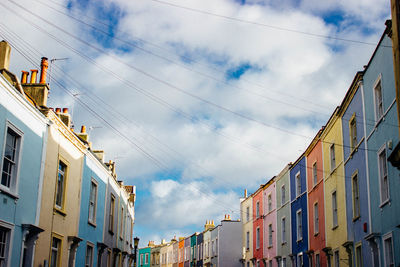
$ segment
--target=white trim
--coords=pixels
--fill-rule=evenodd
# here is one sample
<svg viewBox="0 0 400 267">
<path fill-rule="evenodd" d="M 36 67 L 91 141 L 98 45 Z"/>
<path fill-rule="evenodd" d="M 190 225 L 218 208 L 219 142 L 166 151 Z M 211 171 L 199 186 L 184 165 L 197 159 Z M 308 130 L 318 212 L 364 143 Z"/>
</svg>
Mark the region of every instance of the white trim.
<svg viewBox="0 0 400 267">
<path fill-rule="evenodd" d="M 380 73 L 374 83 L 372 87 L 373 92 L 373 96 L 374 112 L 374 119 L 376 124 L 384 117 L 385 113 L 383 102 L 383 92 L 382 77 L 382 73 Z M 380 81 L 381 90 L 382 106 L 382 116 L 378 118 L 377 117 L 376 103 L 375 92 L 376 86 L 377 86 Z"/>
<path fill-rule="evenodd" d="M 11 258 L 13 245 L 14 231 L 14 224 L 9 223 L 2 220 L 0 220 L 0 226 L 5 228 L 9 229 L 9 241 L 7 254 L 7 263 L 6 267 L 11 267 Z"/>
<path fill-rule="evenodd" d="M 300 197 L 302 194 L 301 189 L 301 182 L 300 169 L 295 175 L 295 194 L 296 198 Z M 297 189 L 298 191 L 298 188 L 299 185 L 300 183 L 300 192 L 298 193 Z M 298 181 L 299 180 L 299 184 L 298 183 L 297 180 L 297 178 L 299 178 Z"/>
<path fill-rule="evenodd" d="M 392 260 L 394 265 L 395 265 L 395 256 L 394 243 L 393 236 L 392 232 L 390 232 L 383 235 L 382 240 L 383 252 L 384 266 L 387 266 L 386 259 L 386 250 L 385 241 L 390 238 L 391 240 L 392 256 L 393 256 Z"/>
<path fill-rule="evenodd" d="M 386 141 L 380 148 L 377 153 L 376 156 L 377 154 L 378 172 L 379 189 L 380 203 L 380 207 L 381 207 L 388 202 L 390 202 L 390 192 L 389 177 L 388 173 L 387 156 Z M 387 178 L 387 184 L 388 182 L 387 189 L 387 193 L 388 195 L 386 199 L 382 199 L 382 190 L 381 179 L 382 179 L 381 175 L 380 156 L 380 155 L 384 150 L 385 152 L 385 160 L 384 162 L 386 166 Z"/>
<path fill-rule="evenodd" d="M 302 234 L 303 228 L 303 223 L 301 222 L 301 234 L 301 238 L 299 238 L 299 224 L 297 220 L 298 219 L 298 215 L 300 212 L 300 222 L 301 220 L 302 222 L 302 210 L 301 208 L 296 211 L 296 241 L 298 242 L 302 240 L 303 240 L 304 236 L 303 238 L 303 232 Z"/>
</svg>

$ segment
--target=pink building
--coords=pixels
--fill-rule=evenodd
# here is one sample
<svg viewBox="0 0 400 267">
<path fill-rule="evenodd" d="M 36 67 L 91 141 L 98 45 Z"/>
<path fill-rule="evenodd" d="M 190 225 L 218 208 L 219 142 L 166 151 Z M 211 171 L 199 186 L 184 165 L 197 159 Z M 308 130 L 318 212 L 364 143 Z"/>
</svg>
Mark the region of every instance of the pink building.
<svg viewBox="0 0 400 267">
<path fill-rule="evenodd" d="M 263 256 L 264 266 L 272 267 L 279 266 L 275 258 L 277 251 L 277 240 L 276 236 L 277 232 L 276 222 L 277 220 L 276 205 L 276 189 L 275 176 L 268 182 L 267 182 L 263 188 L 263 225 L 264 235 Z"/>
</svg>

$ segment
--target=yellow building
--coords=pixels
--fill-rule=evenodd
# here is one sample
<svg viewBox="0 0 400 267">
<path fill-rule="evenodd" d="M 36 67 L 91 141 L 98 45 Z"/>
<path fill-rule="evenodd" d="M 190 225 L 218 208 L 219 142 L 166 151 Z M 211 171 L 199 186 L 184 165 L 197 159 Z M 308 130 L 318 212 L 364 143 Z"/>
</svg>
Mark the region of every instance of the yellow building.
<svg viewBox="0 0 400 267">
<path fill-rule="evenodd" d="M 39 237 L 37 241 L 35 255 L 34 266 L 52 266 L 74 266 L 76 248 L 81 240 L 78 236 L 78 228 L 80 208 L 80 190 L 82 175 L 84 153 L 87 147 L 70 129 L 70 119 L 66 108 L 62 114 L 58 108 L 55 113 L 50 109 L 43 112 L 52 123 L 49 127 L 49 135 L 47 141 L 47 147 L 42 190 L 42 200 L 40 211 L 39 226 L 45 230 Z"/>
<path fill-rule="evenodd" d="M 324 191 L 325 201 L 325 218 L 326 240 L 326 246 L 323 250 L 327 255 L 328 261 L 328 265 L 333 267 L 347 265 L 348 261 L 343 261 L 343 259 L 348 259 L 348 255 L 344 246 L 347 241 L 346 203 L 345 196 L 345 180 L 343 154 L 342 123 L 339 114 L 339 108 L 336 109 L 324 129 L 321 137 L 323 149 Z"/>
<path fill-rule="evenodd" d="M 253 200 L 252 196 L 247 196 L 247 190 L 245 190 L 244 198 L 242 199 L 240 204 L 241 206 L 241 220 L 243 225 L 242 228 L 242 245 L 243 249 L 242 256 L 242 262 L 244 262 L 245 266 L 252 266 L 253 250 Z"/>
</svg>

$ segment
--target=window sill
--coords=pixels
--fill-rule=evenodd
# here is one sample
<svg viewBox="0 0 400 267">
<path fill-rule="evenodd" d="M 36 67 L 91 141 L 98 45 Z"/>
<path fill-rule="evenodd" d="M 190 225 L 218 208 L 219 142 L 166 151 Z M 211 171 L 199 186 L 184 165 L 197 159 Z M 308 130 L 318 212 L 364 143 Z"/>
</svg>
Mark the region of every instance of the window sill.
<svg viewBox="0 0 400 267">
<path fill-rule="evenodd" d="M 297 244 L 298 243 L 303 241 L 302 237 L 301 239 L 296 240 Z"/>
<path fill-rule="evenodd" d="M 317 232 L 315 233 L 314 234 L 315 237 L 319 235 L 319 232 Z"/>
<path fill-rule="evenodd" d="M 114 235 L 114 232 L 112 230 L 108 230 L 109 234 Z"/>
<path fill-rule="evenodd" d="M 53 209 L 55 213 L 59 213 L 61 215 L 65 217 L 66 215 L 67 217 L 67 213 L 63 210 L 57 207 L 54 207 Z"/>
<path fill-rule="evenodd" d="M 8 196 L 16 200 L 20 199 L 19 198 L 19 195 L 17 193 L 11 192 L 11 191 L 7 189 L 2 186 L 0 188 L 0 192 L 3 193 Z"/>
<path fill-rule="evenodd" d="M 338 225 L 334 226 L 330 229 L 332 230 L 336 230 L 338 227 Z"/>
<path fill-rule="evenodd" d="M 89 220 L 88 222 L 89 226 L 90 224 L 91 226 L 96 228 L 97 227 L 96 223 Z"/>
<path fill-rule="evenodd" d="M 281 244 L 282 246 L 287 244 L 286 240 L 285 242 L 282 242 Z"/>
<path fill-rule="evenodd" d="M 360 219 L 361 216 L 359 215 L 355 217 L 353 217 L 352 221 L 354 222 Z"/>
<path fill-rule="evenodd" d="M 390 198 L 387 199 L 380 204 L 379 207 L 379 208 L 383 208 L 385 205 L 390 204 Z"/>
</svg>

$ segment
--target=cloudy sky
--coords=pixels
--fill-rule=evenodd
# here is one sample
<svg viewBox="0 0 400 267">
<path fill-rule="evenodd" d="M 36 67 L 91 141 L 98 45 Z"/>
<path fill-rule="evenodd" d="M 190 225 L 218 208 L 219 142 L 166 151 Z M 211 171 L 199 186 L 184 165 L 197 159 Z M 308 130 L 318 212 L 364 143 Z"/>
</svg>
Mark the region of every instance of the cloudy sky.
<svg viewBox="0 0 400 267">
<path fill-rule="evenodd" d="M 52 60 L 49 83 L 51 87 L 49 107 L 69 107 L 77 130 L 84 124 L 88 128 L 94 149 L 105 149 L 106 158 L 117 161 L 118 178 L 137 187 L 136 219 L 135 234 L 141 238 L 141 246 L 147 245 L 148 240 L 170 239 L 174 236 L 184 236 L 202 230 L 206 220 L 220 221 L 227 212 L 234 218 L 239 218 L 239 200 L 245 187 L 252 192 L 300 156 L 321 126 L 325 124 L 334 108 L 339 105 L 355 74 L 367 63 L 385 27 L 384 22 L 390 15 L 389 0 L 184 0 L 17 0 L 2 0 L 0 4 L 0 37 L 9 41 L 13 45 L 11 70 L 15 73 L 37 67 L 43 55 Z"/>
</svg>

